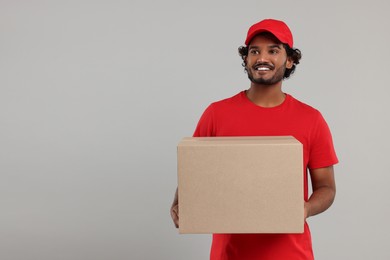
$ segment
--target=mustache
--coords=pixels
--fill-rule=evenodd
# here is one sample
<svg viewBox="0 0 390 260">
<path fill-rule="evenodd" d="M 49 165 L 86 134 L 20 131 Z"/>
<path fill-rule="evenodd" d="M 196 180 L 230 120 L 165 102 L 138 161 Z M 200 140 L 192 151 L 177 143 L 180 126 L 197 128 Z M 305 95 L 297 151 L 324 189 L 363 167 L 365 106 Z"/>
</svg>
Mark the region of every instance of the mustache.
<svg viewBox="0 0 390 260">
<path fill-rule="evenodd" d="M 274 65 L 269 63 L 261 62 L 259 62 L 255 64 L 254 63 L 253 68 L 256 69 L 259 67 L 267 67 L 271 69 L 274 69 Z"/>
</svg>

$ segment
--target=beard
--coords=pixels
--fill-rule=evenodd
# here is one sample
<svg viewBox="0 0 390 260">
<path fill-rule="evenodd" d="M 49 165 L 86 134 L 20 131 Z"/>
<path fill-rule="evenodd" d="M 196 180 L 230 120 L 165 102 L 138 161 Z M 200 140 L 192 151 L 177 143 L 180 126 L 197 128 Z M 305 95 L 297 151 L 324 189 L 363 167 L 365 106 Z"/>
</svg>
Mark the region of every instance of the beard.
<svg viewBox="0 0 390 260">
<path fill-rule="evenodd" d="M 254 77 L 251 69 L 246 68 L 246 69 L 248 76 L 249 79 L 252 83 L 264 85 L 273 85 L 283 80 L 286 68 L 286 63 L 284 63 L 281 67 L 277 69 L 272 77 L 267 79 L 262 76 L 258 78 L 256 78 Z"/>
</svg>

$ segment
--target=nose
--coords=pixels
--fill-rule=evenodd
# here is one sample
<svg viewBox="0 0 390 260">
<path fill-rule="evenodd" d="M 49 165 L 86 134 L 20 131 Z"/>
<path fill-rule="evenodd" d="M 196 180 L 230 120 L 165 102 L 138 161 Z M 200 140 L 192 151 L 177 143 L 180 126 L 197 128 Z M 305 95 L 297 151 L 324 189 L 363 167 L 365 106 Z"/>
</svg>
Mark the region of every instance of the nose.
<svg viewBox="0 0 390 260">
<path fill-rule="evenodd" d="M 256 63 L 263 63 L 267 61 L 268 61 L 268 55 L 266 53 L 262 52 L 260 53 L 259 53 L 256 61 L 258 62 Z"/>
</svg>

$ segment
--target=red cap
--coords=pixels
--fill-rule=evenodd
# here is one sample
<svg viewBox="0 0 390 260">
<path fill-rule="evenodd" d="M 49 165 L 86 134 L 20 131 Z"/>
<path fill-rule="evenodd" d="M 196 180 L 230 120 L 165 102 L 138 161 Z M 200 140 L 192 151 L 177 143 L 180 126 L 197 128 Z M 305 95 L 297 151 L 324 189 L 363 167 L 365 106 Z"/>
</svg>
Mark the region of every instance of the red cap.
<svg viewBox="0 0 390 260">
<path fill-rule="evenodd" d="M 268 32 L 272 34 L 281 42 L 287 44 L 291 49 L 293 46 L 293 37 L 291 32 L 288 26 L 282 21 L 271 19 L 265 19 L 251 26 L 248 31 L 246 41 L 245 39 L 245 44 L 248 46 L 251 40 L 258 34 L 262 32 Z"/>
</svg>

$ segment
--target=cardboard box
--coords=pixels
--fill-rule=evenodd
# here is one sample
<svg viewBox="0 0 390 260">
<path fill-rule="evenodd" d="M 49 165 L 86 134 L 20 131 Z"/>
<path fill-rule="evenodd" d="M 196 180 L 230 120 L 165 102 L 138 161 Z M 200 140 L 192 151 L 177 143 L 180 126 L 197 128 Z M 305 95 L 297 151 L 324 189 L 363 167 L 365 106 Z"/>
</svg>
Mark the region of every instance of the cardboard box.
<svg viewBox="0 0 390 260">
<path fill-rule="evenodd" d="M 303 148 L 301 143 L 291 136 L 280 136 L 278 137 L 218 137 L 184 138 L 178 145 L 178 184 L 179 206 L 179 233 L 302 233 L 304 228 L 303 167 Z"/>
</svg>

